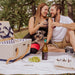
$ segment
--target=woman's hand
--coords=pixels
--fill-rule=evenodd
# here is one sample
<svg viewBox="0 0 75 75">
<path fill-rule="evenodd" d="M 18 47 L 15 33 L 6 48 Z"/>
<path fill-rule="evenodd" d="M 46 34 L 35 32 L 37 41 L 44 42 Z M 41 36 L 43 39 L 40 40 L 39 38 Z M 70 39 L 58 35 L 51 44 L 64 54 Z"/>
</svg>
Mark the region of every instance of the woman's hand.
<svg viewBox="0 0 75 75">
<path fill-rule="evenodd" d="M 39 26 L 42 27 L 47 27 L 47 23 L 48 25 L 47 21 L 44 21 L 40 23 Z"/>
</svg>

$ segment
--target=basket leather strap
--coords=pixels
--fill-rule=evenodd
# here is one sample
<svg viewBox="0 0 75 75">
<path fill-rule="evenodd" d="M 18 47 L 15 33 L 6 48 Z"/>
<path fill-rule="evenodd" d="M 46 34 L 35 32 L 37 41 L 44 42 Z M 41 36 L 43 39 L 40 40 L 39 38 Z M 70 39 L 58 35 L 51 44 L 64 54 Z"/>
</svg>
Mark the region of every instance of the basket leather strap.
<svg viewBox="0 0 75 75">
<path fill-rule="evenodd" d="M 19 49 L 17 47 L 16 52 L 16 56 L 14 57 L 9 58 L 6 62 L 7 65 L 11 59 L 12 60 L 16 58 L 17 57 L 19 53 Z"/>
<path fill-rule="evenodd" d="M 15 62 L 23 58 L 28 52 L 30 50 L 30 45 L 27 46 L 27 49 L 26 52 L 21 56 L 19 58 L 16 57 L 18 56 L 19 50 L 17 47 L 16 56 L 15 57 L 12 57 L 10 58 L 6 61 L 6 64 L 8 64 L 10 60 L 16 59 L 16 60 L 14 61 Z M 17 58 L 17 59 L 16 59 Z"/>
<path fill-rule="evenodd" d="M 26 52 L 21 56 L 14 61 L 15 62 L 21 59 L 27 54 L 30 49 L 30 45 L 28 44 Z"/>
</svg>

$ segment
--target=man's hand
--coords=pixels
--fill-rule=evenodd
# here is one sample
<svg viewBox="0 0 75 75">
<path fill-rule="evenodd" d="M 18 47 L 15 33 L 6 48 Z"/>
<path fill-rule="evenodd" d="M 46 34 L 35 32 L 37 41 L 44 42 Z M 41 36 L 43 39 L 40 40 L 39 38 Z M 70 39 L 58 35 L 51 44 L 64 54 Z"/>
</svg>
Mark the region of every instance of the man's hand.
<svg viewBox="0 0 75 75">
<path fill-rule="evenodd" d="M 53 27 L 57 26 L 58 27 L 62 26 L 62 24 L 57 22 L 53 22 L 52 25 Z"/>
<path fill-rule="evenodd" d="M 52 28 L 57 27 L 55 26 L 60 27 L 64 27 L 68 29 L 75 30 L 75 23 L 65 24 L 60 23 L 56 22 L 53 22 L 52 24 Z"/>
</svg>

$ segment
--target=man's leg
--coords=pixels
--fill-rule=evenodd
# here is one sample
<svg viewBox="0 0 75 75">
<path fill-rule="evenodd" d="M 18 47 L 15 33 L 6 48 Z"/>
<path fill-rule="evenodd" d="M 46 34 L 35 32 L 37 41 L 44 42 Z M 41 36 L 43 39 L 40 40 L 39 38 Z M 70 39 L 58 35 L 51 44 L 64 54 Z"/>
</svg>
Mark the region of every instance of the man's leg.
<svg viewBox="0 0 75 75">
<path fill-rule="evenodd" d="M 74 31 L 70 30 L 68 30 L 66 36 L 66 42 L 69 43 L 70 42 L 75 52 L 75 36 Z"/>
</svg>

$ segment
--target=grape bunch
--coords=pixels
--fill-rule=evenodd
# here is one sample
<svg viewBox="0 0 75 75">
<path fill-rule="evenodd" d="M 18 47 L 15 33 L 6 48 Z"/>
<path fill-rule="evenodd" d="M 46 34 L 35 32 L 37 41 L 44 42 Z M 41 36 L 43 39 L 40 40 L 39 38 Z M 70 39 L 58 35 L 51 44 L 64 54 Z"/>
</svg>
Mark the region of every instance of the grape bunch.
<svg viewBox="0 0 75 75">
<path fill-rule="evenodd" d="M 31 58 L 29 58 L 30 63 L 31 62 L 40 62 L 40 58 L 36 56 L 35 56 Z"/>
</svg>

